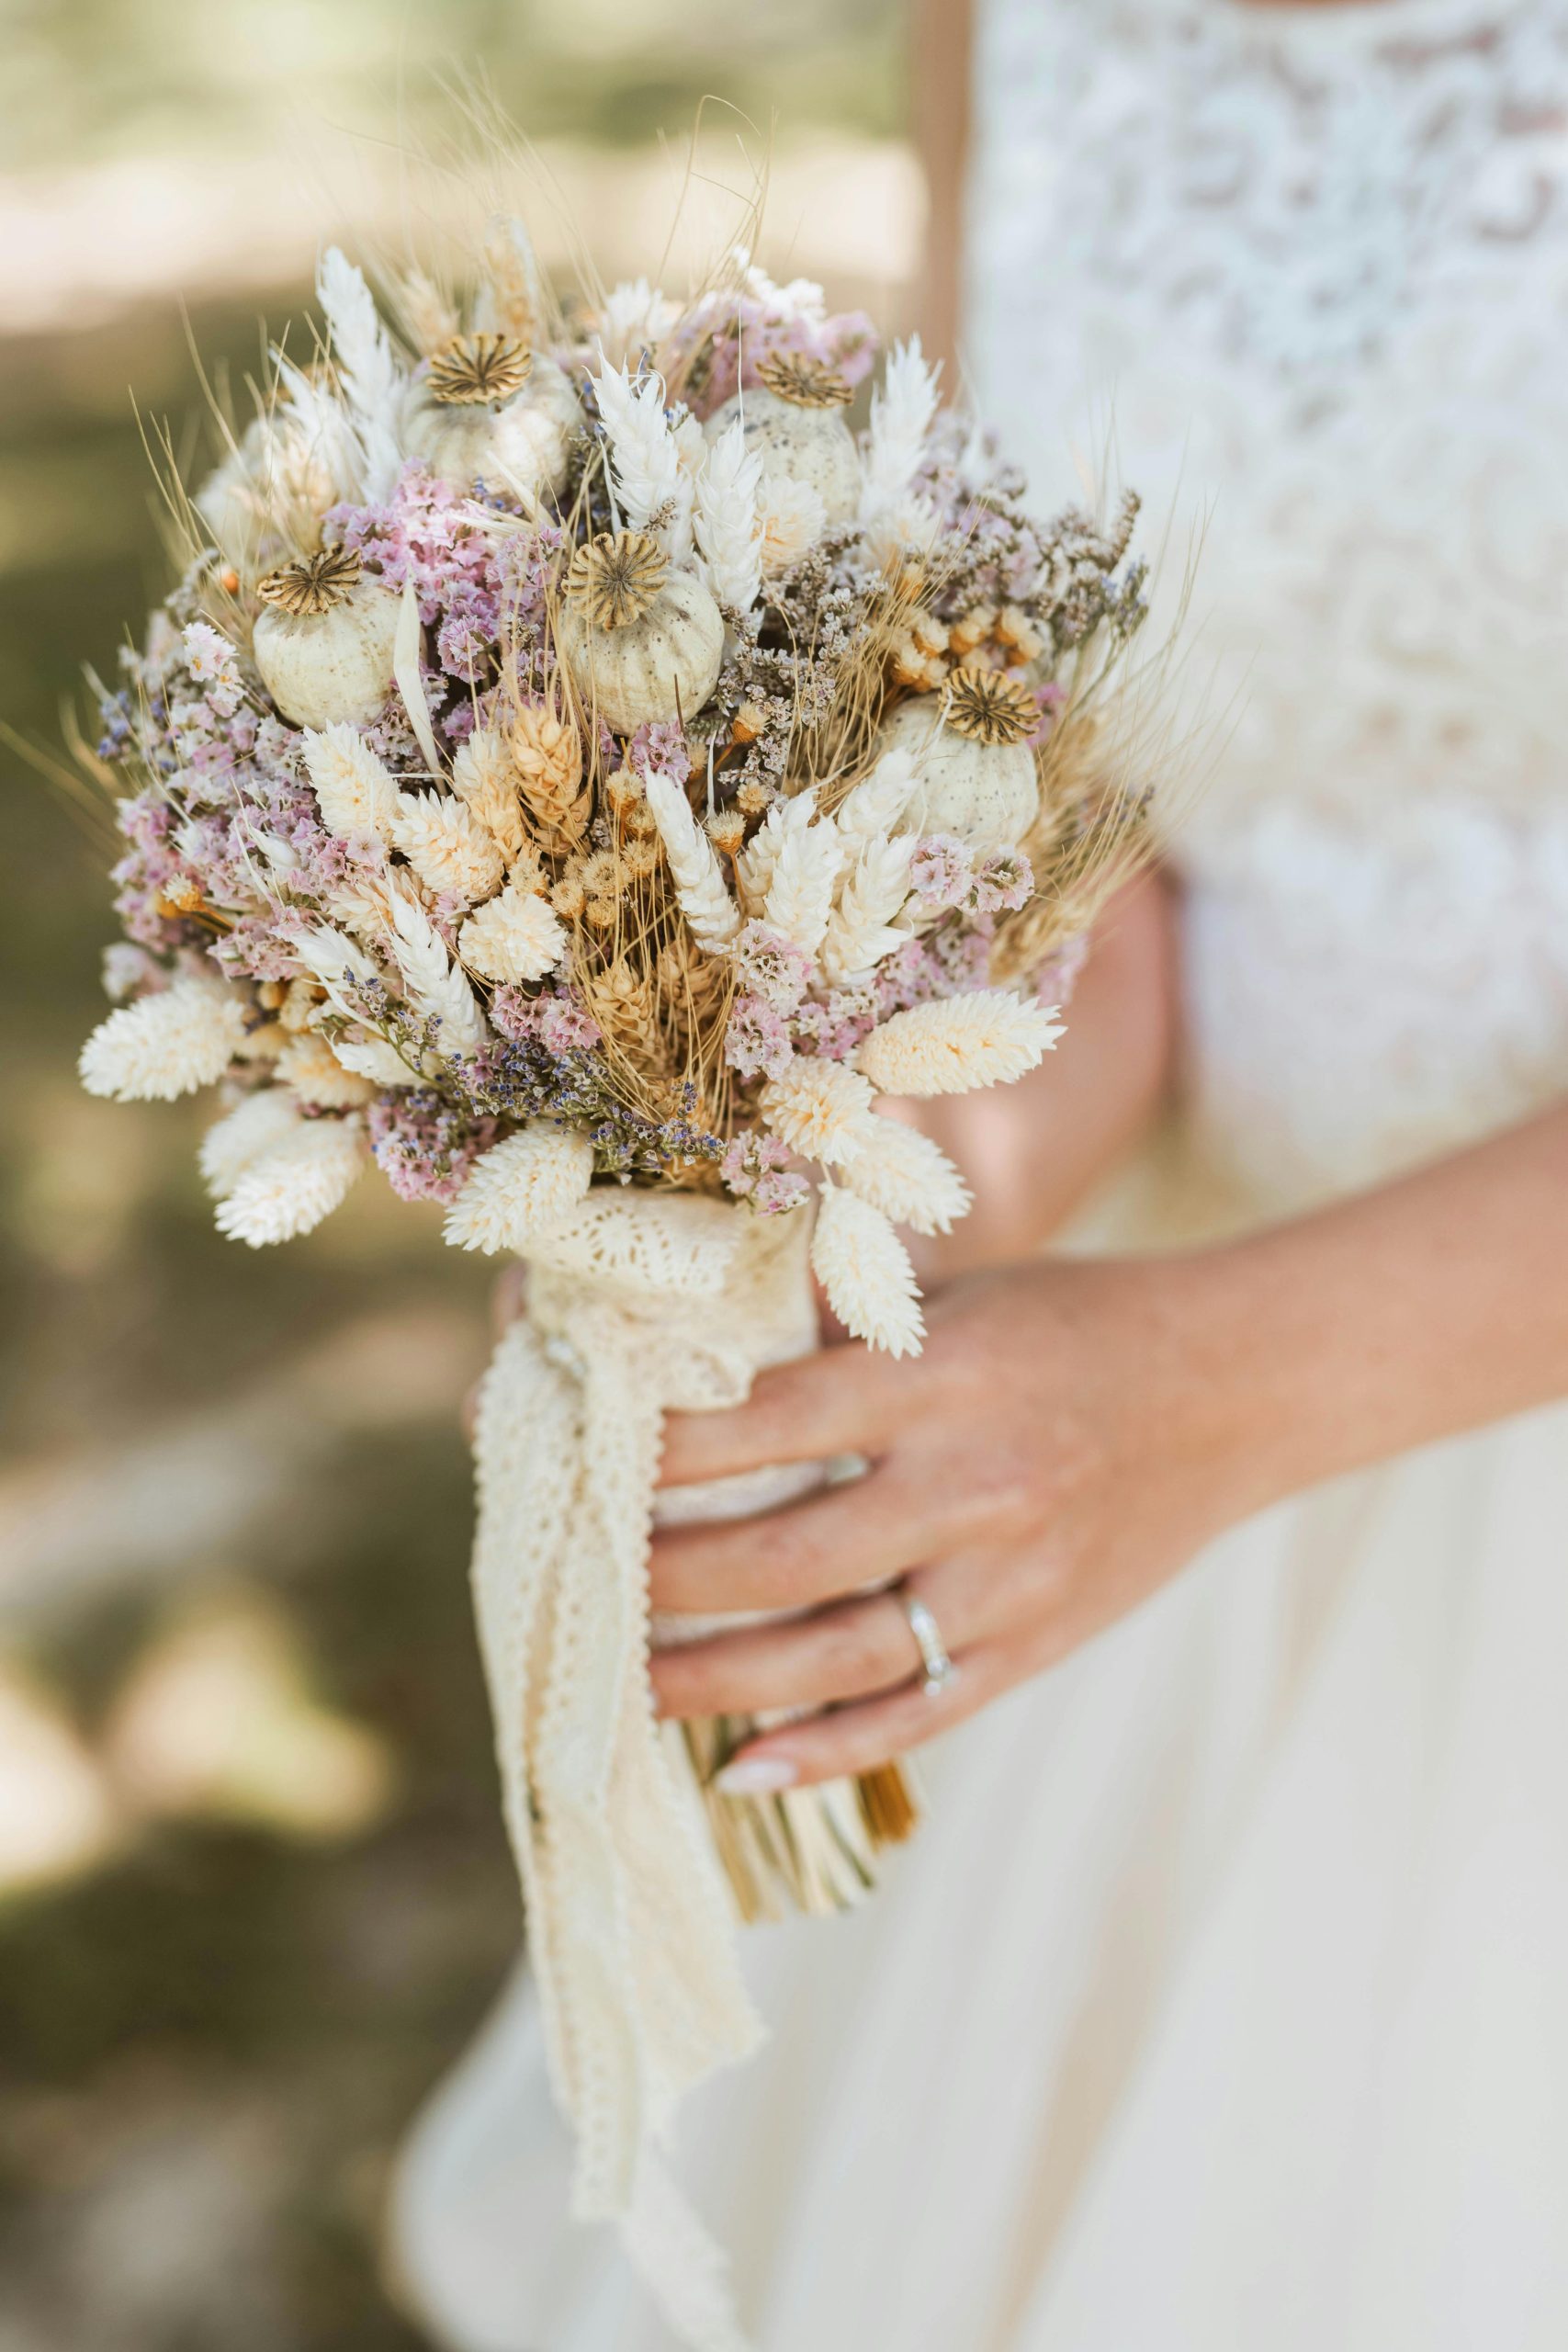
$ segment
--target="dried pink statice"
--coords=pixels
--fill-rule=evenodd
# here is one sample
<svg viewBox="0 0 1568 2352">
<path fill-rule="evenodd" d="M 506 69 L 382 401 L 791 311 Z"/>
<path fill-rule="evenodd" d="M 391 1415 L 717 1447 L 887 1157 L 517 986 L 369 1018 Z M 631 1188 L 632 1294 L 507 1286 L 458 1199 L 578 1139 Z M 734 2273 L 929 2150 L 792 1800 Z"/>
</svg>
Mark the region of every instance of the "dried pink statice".
<svg viewBox="0 0 1568 2352">
<path fill-rule="evenodd" d="M 813 975 L 812 961 L 795 942 L 758 920 L 746 922 L 736 935 L 733 951 L 738 972 L 747 992 L 761 998 L 779 1013 L 792 1013 L 801 1003 Z"/>
<path fill-rule="evenodd" d="M 760 1215 L 782 1214 L 802 1205 L 809 1196 L 810 1186 L 805 1176 L 788 1168 L 789 1151 L 779 1137 L 748 1127 L 739 1132 L 729 1143 L 719 1167 L 726 1188 L 735 1198 L 747 1200 Z"/>
<path fill-rule="evenodd" d="M 761 1074 L 775 1080 L 789 1067 L 795 1054 L 787 1021 L 765 998 L 743 991 L 734 1001 L 726 1032 L 725 1059 L 744 1079 L 750 1080 Z"/>
<path fill-rule="evenodd" d="M 448 1204 L 457 1199 L 474 1160 L 494 1142 L 497 1125 L 492 1119 L 469 1120 L 431 1089 L 417 1087 L 384 1091 L 368 1111 L 372 1154 L 395 1193 L 403 1200 L 431 1199 Z"/>
<path fill-rule="evenodd" d="M 958 906 L 967 900 L 974 878 L 973 852 L 955 836 L 941 833 L 923 836 L 917 843 L 909 864 L 908 876 L 910 887 L 930 908 L 950 908 Z"/>
<path fill-rule="evenodd" d="M 1033 873 L 1029 858 L 1021 851 L 1003 851 L 988 855 L 976 873 L 968 902 L 980 914 L 993 914 L 1003 910 L 1017 911 L 1026 904 L 1033 889 Z"/>
<path fill-rule="evenodd" d="M 603 1032 L 571 988 L 565 985 L 543 993 L 529 996 L 522 987 L 508 985 L 496 989 L 491 1001 L 491 1018 L 495 1028 L 513 1043 L 536 1041 L 554 1055 L 590 1050 L 603 1043 Z"/>
</svg>

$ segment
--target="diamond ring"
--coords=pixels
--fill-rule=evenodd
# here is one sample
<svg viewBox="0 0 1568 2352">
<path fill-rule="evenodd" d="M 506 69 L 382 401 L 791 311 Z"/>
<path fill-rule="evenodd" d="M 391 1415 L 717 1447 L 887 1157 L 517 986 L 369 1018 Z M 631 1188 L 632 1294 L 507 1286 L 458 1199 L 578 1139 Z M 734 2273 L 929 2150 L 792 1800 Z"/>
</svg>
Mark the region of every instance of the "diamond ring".
<svg viewBox="0 0 1568 2352">
<path fill-rule="evenodd" d="M 919 1651 L 923 1672 L 923 1688 L 928 1696 L 935 1696 L 955 1677 L 958 1669 L 944 1644 L 938 1623 L 929 1607 L 914 1594 L 900 1589 L 895 1596 L 902 1609 Z"/>
</svg>

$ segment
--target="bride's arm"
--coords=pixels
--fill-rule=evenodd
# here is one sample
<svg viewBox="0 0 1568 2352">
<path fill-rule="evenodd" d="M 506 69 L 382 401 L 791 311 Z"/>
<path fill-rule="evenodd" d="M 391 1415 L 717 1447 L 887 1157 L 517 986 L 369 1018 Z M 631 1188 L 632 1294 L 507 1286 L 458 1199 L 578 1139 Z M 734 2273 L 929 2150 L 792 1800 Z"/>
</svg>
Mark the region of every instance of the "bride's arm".
<svg viewBox="0 0 1568 2352">
<path fill-rule="evenodd" d="M 963 198 L 968 147 L 973 28 L 971 0 L 917 0 L 912 28 L 912 119 L 927 182 L 928 215 L 919 322 L 927 353 L 953 366 L 957 356 Z"/>
<path fill-rule="evenodd" d="M 739 1785 L 778 1786 L 868 1766 L 927 1737 L 1062 1657 L 1151 1594 L 1224 1526 L 1322 1479 L 1568 1394 L 1568 1105 L 1402 1181 L 1235 1243 L 1177 1257 L 1030 1264 L 956 1284 L 934 1303 L 926 1353 L 900 1363 L 851 1346 L 762 1375 L 750 1402 L 730 1413 L 671 1419 L 663 1474 L 671 1482 L 708 1478 L 768 1463 L 860 1452 L 873 1465 L 863 1480 L 760 1521 L 663 1533 L 655 1544 L 654 1600 L 662 1609 L 715 1611 L 814 1607 L 800 1622 L 664 1653 L 654 1668 L 662 1704 L 678 1714 L 832 1705 L 837 1711 L 755 1741 L 736 1770 Z M 915 1645 L 900 1605 L 866 1586 L 899 1577 L 928 1600 L 962 1671 L 934 1698 L 911 1680 Z"/>
<path fill-rule="evenodd" d="M 1067 1011 L 1061 1042 L 1037 1070 L 1015 1085 L 919 1104 L 919 1123 L 971 1179 L 975 1207 L 949 1236 L 918 1245 L 921 1279 L 926 1284 L 1038 1251 L 1147 1130 L 1164 1102 L 1174 1051 L 1177 949 L 1170 888 L 1160 875 L 1150 873 L 1123 888 L 1107 908 L 1094 933 L 1089 956 Z"/>
</svg>

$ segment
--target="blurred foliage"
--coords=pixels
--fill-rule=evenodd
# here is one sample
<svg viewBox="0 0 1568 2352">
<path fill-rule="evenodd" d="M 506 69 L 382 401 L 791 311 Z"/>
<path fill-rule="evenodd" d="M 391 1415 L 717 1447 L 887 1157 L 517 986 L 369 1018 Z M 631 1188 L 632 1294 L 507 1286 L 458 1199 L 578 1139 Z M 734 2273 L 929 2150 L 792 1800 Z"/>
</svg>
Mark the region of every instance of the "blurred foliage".
<svg viewBox="0 0 1568 2352">
<path fill-rule="evenodd" d="M 902 121 L 899 0 L 12 0 L 0 123 L 6 152 L 28 166 L 271 140 L 280 119 L 385 128 L 400 112 L 414 128 L 434 105 L 434 81 L 482 71 L 499 100 L 525 131 L 624 143 L 685 131 L 697 100 L 713 95 L 738 106 L 764 130 L 773 119 L 890 131 Z"/>
</svg>

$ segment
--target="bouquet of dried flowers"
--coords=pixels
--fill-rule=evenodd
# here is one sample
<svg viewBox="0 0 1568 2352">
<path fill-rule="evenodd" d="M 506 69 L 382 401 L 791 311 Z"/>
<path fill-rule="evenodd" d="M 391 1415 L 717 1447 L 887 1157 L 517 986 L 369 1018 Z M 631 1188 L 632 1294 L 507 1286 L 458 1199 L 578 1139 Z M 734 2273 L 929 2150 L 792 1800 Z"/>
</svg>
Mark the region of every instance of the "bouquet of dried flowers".
<svg viewBox="0 0 1568 2352">
<path fill-rule="evenodd" d="M 811 1272 L 851 1334 L 898 1354 L 921 1344 L 919 1291 L 899 1228 L 942 1233 L 969 1204 L 963 1177 L 933 1143 L 876 1105 L 1017 1080 L 1051 1046 L 1091 916 L 1144 838 L 1145 797 L 1113 757 L 1111 684 L 1144 614 L 1130 498 L 1109 526 L 1078 511 L 1040 520 L 974 420 L 947 407 L 916 341 L 879 356 L 872 324 L 735 257 L 692 300 L 627 283 L 563 315 L 516 220 L 497 218 L 464 299 L 419 270 L 389 280 L 382 311 L 359 270 L 334 250 L 319 272 L 324 330 L 312 365 L 277 353 L 255 413 L 188 502 L 186 569 L 105 705 L 102 754 L 120 782 L 119 944 L 107 957 L 113 1010 L 82 1053 L 87 1088 L 123 1100 L 224 1090 L 200 1157 L 222 1231 L 254 1247 L 309 1232 L 375 1167 L 401 1197 L 442 1202 L 451 1243 L 530 1260 L 529 1309 L 499 1354 L 480 1410 L 478 1592 L 505 1786 L 562 2095 L 582 2131 L 581 2210 L 625 2211 L 637 2199 L 643 2136 L 685 2083 L 754 2031 L 730 1955 L 726 1882 L 748 1914 L 852 1901 L 914 1814 L 900 1771 L 761 1801 L 709 1798 L 705 1782 L 747 1724 L 699 1726 L 684 1752 L 649 1715 L 644 1575 L 660 1409 L 739 1397 L 758 1367 L 816 1344 Z M 801 1490 L 803 1473 L 671 1498 L 671 1514 L 744 1510 Z M 723 2324 L 686 2314 L 692 2340 L 722 2340 Z"/>
</svg>

